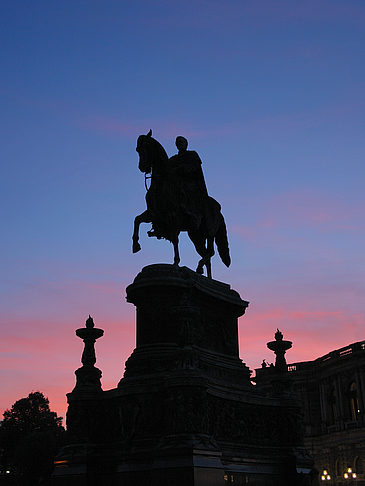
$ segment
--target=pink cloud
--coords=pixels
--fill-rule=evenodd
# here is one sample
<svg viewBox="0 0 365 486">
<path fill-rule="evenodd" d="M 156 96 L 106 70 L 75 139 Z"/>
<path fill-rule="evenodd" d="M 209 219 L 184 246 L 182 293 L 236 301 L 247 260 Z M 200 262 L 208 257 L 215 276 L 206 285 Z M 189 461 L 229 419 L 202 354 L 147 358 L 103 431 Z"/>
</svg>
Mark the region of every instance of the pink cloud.
<svg viewBox="0 0 365 486">
<path fill-rule="evenodd" d="M 285 339 L 293 341 L 293 348 L 287 353 L 287 361 L 292 362 L 313 360 L 333 350 L 364 339 L 365 315 L 358 313 L 354 313 L 342 309 L 328 310 L 324 309 L 318 310 L 310 310 L 298 308 L 288 309 L 280 307 L 274 307 L 261 310 L 248 309 L 247 315 L 240 319 L 240 353 L 243 360 L 252 368 L 259 367 L 263 357 L 270 361 L 276 360 L 274 354 L 266 348 L 266 342 L 273 340 L 275 331 L 278 327 L 283 333 Z M 246 325 L 250 332 L 245 332 Z"/>
<path fill-rule="evenodd" d="M 331 196 L 309 191 L 298 190 L 284 193 L 260 203 L 257 209 L 257 218 L 255 224 L 241 226 L 236 224 L 230 225 L 230 231 L 248 241 L 255 242 L 265 240 L 265 235 L 270 234 L 270 241 L 282 243 L 287 237 L 280 235 L 280 230 L 300 228 L 301 230 L 314 229 L 319 233 L 338 232 L 364 233 L 364 226 L 358 223 L 365 219 L 365 205 L 354 203 L 350 201 L 345 202 L 335 199 Z"/>
<path fill-rule="evenodd" d="M 0 411 L 8 408 L 18 399 L 23 397 L 33 390 L 39 390 L 48 395 L 54 410 L 64 416 L 66 407 L 65 394 L 73 389 L 75 382 L 74 372 L 81 364 L 81 356 L 83 348 L 83 343 L 75 334 L 75 329 L 84 326 L 84 321 L 77 324 L 69 321 L 59 322 L 44 320 L 27 320 L 28 330 L 16 320 L 8 320 L 8 335 L 3 335 L 1 346 L 2 357 L 0 363 L 2 388 L 0 398 Z M 122 321 L 117 320 L 104 320 L 102 327 L 105 332 L 103 337 L 96 342 L 97 365 L 103 372 L 102 382 L 105 390 L 116 386 L 124 371 L 124 363 L 133 350 L 135 343 L 135 333 L 134 320 L 128 321 Z"/>
<path fill-rule="evenodd" d="M 141 134 L 146 134 L 151 127 L 154 136 L 162 143 L 164 138 L 173 139 L 180 133 L 188 137 L 205 138 L 220 136 L 224 136 L 241 135 L 245 134 L 250 136 L 253 134 L 259 135 L 264 131 L 271 133 L 276 133 L 289 130 L 292 131 L 298 128 L 312 126 L 318 123 L 318 117 L 313 114 L 289 114 L 285 115 L 269 116 L 257 118 L 250 118 L 249 120 L 225 124 L 221 123 L 217 126 L 201 127 L 199 124 L 195 125 L 182 121 L 178 123 L 174 120 L 162 120 L 156 119 L 152 120 L 137 121 L 130 123 L 122 120 L 107 116 L 89 116 L 75 120 L 79 126 L 95 133 L 104 134 L 111 136 L 123 136 L 135 138 Z"/>
<path fill-rule="evenodd" d="M 112 136 L 124 136 L 136 139 L 138 135 L 147 133 L 151 128 L 153 133 L 159 140 L 162 138 L 175 138 L 177 134 L 182 133 L 186 136 L 205 136 L 214 134 L 217 129 L 207 130 L 196 129 L 189 125 L 182 122 L 177 124 L 174 120 L 160 120 L 155 118 L 152 122 L 150 119 L 131 122 L 125 122 L 122 120 L 107 116 L 89 116 L 75 120 L 76 123 L 83 128 L 101 134 L 106 134 Z M 221 132 L 222 128 L 217 131 Z M 226 130 L 230 131 L 230 127 Z"/>
<path fill-rule="evenodd" d="M 23 99 L 24 103 L 51 112 L 56 118 L 62 118 L 83 129 L 102 135 L 131 138 L 135 139 L 140 134 L 147 133 L 151 127 L 157 139 L 174 138 L 179 132 L 189 137 L 206 138 L 220 136 L 227 136 L 244 135 L 261 137 L 264 132 L 266 139 L 269 135 L 276 138 L 281 135 L 286 138 L 293 132 L 303 129 L 328 125 L 328 120 L 335 118 L 341 119 L 345 116 L 353 116 L 362 112 L 364 104 L 356 100 L 356 104 L 349 96 L 349 100 L 344 100 L 335 104 L 321 105 L 314 110 L 279 114 L 256 117 L 252 115 L 247 119 L 224 124 L 221 120 L 218 125 L 204 126 L 184 120 L 177 122 L 173 119 L 159 119 L 155 116 L 153 120 L 149 119 L 116 118 L 107 114 L 99 113 L 93 113 L 81 106 L 69 105 L 63 101 L 48 98 L 38 99 Z M 297 55 L 297 51 L 301 46 L 291 53 Z M 233 54 L 236 58 L 238 52 Z M 224 51 L 224 57 L 228 53 Z M 245 52 L 246 56 L 250 52 Z"/>
<path fill-rule="evenodd" d="M 246 120 L 237 121 L 204 127 L 182 121 L 178 122 L 172 119 L 162 120 L 155 117 L 152 122 L 151 119 L 128 121 L 106 115 L 95 115 L 89 114 L 84 116 L 76 114 L 69 114 L 75 124 L 84 129 L 103 135 L 133 138 L 134 139 L 140 134 L 146 133 L 151 128 L 155 137 L 159 140 L 175 138 L 177 134 L 181 133 L 188 137 L 205 138 L 223 136 L 245 135 L 250 136 L 261 136 L 262 132 L 277 136 L 285 133 L 285 138 L 290 133 L 296 130 L 315 126 L 320 126 L 323 122 L 328 123 L 328 115 L 341 115 L 345 112 L 359 110 L 359 105 L 344 103 L 340 105 L 319 107 L 315 112 L 290 113 L 256 118 L 252 117 Z"/>
<path fill-rule="evenodd" d="M 124 136 L 131 137 L 135 138 L 136 134 L 141 128 L 138 123 L 129 123 L 109 117 L 110 118 L 99 116 L 90 116 L 82 118 L 77 123 L 83 128 L 99 133 L 120 136 Z"/>
<path fill-rule="evenodd" d="M 22 268 L 26 275 L 19 281 L 12 281 L 5 298 L 1 316 L 2 339 L 0 345 L 1 356 L 0 379 L 2 386 L 0 394 L 0 410 L 8 408 L 18 399 L 27 395 L 31 390 L 39 390 L 48 395 L 55 410 L 64 417 L 65 409 L 65 393 L 71 391 L 75 383 L 74 371 L 79 367 L 83 345 L 82 341 L 75 336 L 75 329 L 84 326 L 89 312 L 93 315 L 96 326 L 104 329 L 106 334 L 96 343 L 97 365 L 103 372 L 103 388 L 114 388 L 123 374 L 125 361 L 133 350 L 135 343 L 135 318 L 133 305 L 124 304 L 125 286 L 131 282 L 132 277 L 127 264 L 123 267 L 122 277 L 118 266 L 98 268 L 94 266 L 88 270 L 79 263 L 73 264 L 41 260 L 36 262 L 36 272 L 33 272 L 35 261 L 18 261 L 13 263 Z"/>
<path fill-rule="evenodd" d="M 7 333 L 1 337 L 0 349 L 4 354 L 1 364 L 1 381 L 3 385 L 0 400 L 0 408 L 8 408 L 16 400 L 34 390 L 41 390 L 51 399 L 51 405 L 59 414 L 64 416 L 66 407 L 65 393 L 71 391 L 75 384 L 74 370 L 80 366 L 82 343 L 75 335 L 75 329 L 84 326 L 87 315 L 80 313 L 80 308 L 92 313 L 97 327 L 105 329 L 105 335 L 96 343 L 97 365 L 103 372 L 102 384 L 104 389 L 114 388 L 123 374 L 124 363 L 133 350 L 135 343 L 135 316 L 133 305 L 122 305 L 122 286 L 110 280 L 97 281 L 84 279 L 64 280 L 56 278 L 58 283 L 50 283 L 51 294 L 59 301 L 56 306 L 52 303 L 49 309 L 41 308 L 30 319 L 22 298 L 22 315 L 4 315 L 3 326 Z M 285 294 L 286 303 L 280 295 L 282 283 L 278 282 L 280 287 L 261 289 L 261 293 L 251 288 L 253 301 L 244 317 L 240 321 L 240 353 L 251 369 L 259 366 L 263 358 L 273 361 L 274 357 L 266 348 L 266 342 L 271 340 L 277 327 L 283 331 L 286 338 L 293 341 L 293 349 L 288 352 L 288 361 L 293 362 L 314 359 L 331 351 L 364 338 L 365 317 L 351 306 L 342 305 L 343 293 L 349 290 L 346 286 L 334 289 L 334 294 L 325 302 L 323 292 L 328 290 L 328 285 L 321 289 L 317 284 L 304 294 L 297 291 L 294 301 L 290 300 L 291 294 Z M 33 287 L 46 303 L 49 297 L 45 292 L 49 286 L 48 282 L 40 281 Z M 271 230 L 274 221 L 263 217 L 261 228 Z M 63 309 L 55 316 L 50 317 L 50 309 Z M 338 296 L 339 305 L 333 306 L 333 295 Z M 254 302 L 266 302 L 265 307 Z M 33 293 L 28 298 L 33 303 Z"/>
<path fill-rule="evenodd" d="M 0 405 L 1 409 L 8 408 L 16 400 L 34 390 L 40 390 L 48 396 L 51 402 L 51 408 L 64 417 L 66 409 L 65 394 L 73 389 L 75 382 L 74 370 L 81 365 L 80 360 L 83 347 L 82 341 L 75 336 L 75 328 L 85 325 L 59 319 L 50 326 L 49 320 L 43 321 L 30 320 L 27 324 L 33 331 L 30 338 L 18 333 L 25 327 L 17 328 L 17 322 L 8 321 L 9 329 L 15 331 L 2 339 L 1 350 L 4 354 L 1 363 L 1 369 L 4 375 Z M 288 352 L 288 362 L 293 362 L 314 359 L 332 350 L 362 339 L 365 322 L 365 318 L 361 313 L 353 314 L 342 309 L 304 309 L 300 307 L 286 308 L 278 306 L 259 308 L 250 306 L 245 317 L 240 319 L 240 353 L 243 359 L 252 369 L 259 366 L 263 358 L 273 361 L 274 357 L 270 351 L 266 349 L 266 342 L 273 339 L 273 335 L 277 327 L 283 331 L 285 338 L 293 341 L 293 349 Z M 102 384 L 104 389 L 114 388 L 123 374 L 125 362 L 135 346 L 135 322 L 134 317 L 129 321 L 109 320 L 100 325 L 105 331 L 105 335 L 96 343 L 97 365 L 103 372 Z"/>
<path fill-rule="evenodd" d="M 226 123 L 221 122 L 217 125 L 205 126 L 204 128 L 198 124 L 187 123 L 183 121 L 177 122 L 171 119 L 163 120 L 157 118 L 142 120 L 127 121 L 105 115 L 90 115 L 84 116 L 72 115 L 73 122 L 82 128 L 97 133 L 112 136 L 121 136 L 135 139 L 140 134 L 146 133 L 151 128 L 155 137 L 159 140 L 174 138 L 177 134 L 182 133 L 188 137 L 205 138 L 221 136 L 233 136 L 238 135 L 259 136 L 263 133 L 276 137 L 282 134 L 286 139 L 289 134 L 298 130 L 320 126 L 328 123 L 329 118 L 341 118 L 346 115 L 351 116 L 361 111 L 363 104 L 346 101 L 333 105 L 323 105 L 314 110 L 306 112 L 285 113 L 273 116 L 250 117 L 249 119 Z"/>
<path fill-rule="evenodd" d="M 270 201 L 270 206 L 277 210 L 279 214 L 285 216 L 292 221 L 300 225 L 305 224 L 314 225 L 320 229 L 360 229 L 359 225 L 353 226 L 354 221 L 365 215 L 365 207 L 341 202 L 333 197 L 311 191 L 293 191 L 282 194 Z"/>
</svg>

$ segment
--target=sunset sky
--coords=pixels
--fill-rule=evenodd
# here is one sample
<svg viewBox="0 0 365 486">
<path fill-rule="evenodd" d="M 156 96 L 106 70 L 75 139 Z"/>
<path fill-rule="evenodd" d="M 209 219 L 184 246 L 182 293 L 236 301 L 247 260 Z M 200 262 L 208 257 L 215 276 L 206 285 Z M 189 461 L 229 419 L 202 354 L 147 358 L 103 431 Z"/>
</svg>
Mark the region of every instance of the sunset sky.
<svg viewBox="0 0 365 486">
<path fill-rule="evenodd" d="M 176 152 L 174 141 L 177 135 L 188 137 L 189 147 L 200 154 L 209 193 L 221 203 L 229 234 L 232 264 L 228 270 L 216 256 L 213 262 L 213 278 L 229 283 L 251 305 L 239 324 L 241 357 L 251 369 L 259 367 L 263 357 L 272 362 L 274 357 L 266 347 L 277 327 L 294 343 L 286 358 L 291 362 L 313 359 L 350 343 L 365 339 L 365 54 L 365 4 L 363 0 L 62 0 L 2 0 L 0 7 L 1 65 L 0 198 L 1 223 L 0 259 L 1 286 L 0 297 L 1 329 L 0 410 L 10 407 L 14 401 L 38 389 L 50 398 L 51 407 L 64 417 L 66 409 L 65 393 L 73 390 L 75 369 L 79 367 L 83 343 L 74 334 L 90 314 L 106 334 L 97 343 L 97 366 L 103 371 L 103 389 L 115 387 L 123 373 L 124 363 L 135 346 L 134 306 L 125 302 L 125 288 L 145 265 L 153 263 L 172 263 L 173 251 L 170 243 L 147 238 L 148 224 L 141 227 L 142 252 L 131 255 L 132 219 L 145 209 L 144 179 L 137 166 L 136 138 L 150 129 L 171 156 Z M 198 259 L 185 234 L 181 239 L 181 264 L 194 269 Z"/>
</svg>

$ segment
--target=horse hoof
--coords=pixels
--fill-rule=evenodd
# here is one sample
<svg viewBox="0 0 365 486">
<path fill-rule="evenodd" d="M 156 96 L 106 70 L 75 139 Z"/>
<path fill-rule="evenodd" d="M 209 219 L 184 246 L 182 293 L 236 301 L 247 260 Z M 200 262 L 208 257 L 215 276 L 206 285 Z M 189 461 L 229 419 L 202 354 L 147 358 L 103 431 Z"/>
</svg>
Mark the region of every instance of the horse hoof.
<svg viewBox="0 0 365 486">
<path fill-rule="evenodd" d="M 198 266 L 196 270 L 196 273 L 201 274 L 202 276 L 203 272 L 203 267 Z"/>
<path fill-rule="evenodd" d="M 139 243 L 137 242 L 138 243 L 133 243 L 132 250 L 133 253 L 136 253 L 141 250 L 141 247 Z"/>
</svg>

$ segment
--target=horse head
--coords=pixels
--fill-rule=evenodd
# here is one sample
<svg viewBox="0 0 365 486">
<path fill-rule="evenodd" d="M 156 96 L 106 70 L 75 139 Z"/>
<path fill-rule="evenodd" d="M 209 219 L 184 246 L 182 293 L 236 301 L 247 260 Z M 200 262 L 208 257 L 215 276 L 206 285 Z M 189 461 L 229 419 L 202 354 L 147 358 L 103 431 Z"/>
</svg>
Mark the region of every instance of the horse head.
<svg viewBox="0 0 365 486">
<path fill-rule="evenodd" d="M 137 145 L 136 150 L 139 155 L 139 164 L 138 166 L 141 172 L 150 173 L 152 169 L 153 157 L 152 130 L 150 130 L 147 135 L 140 135 L 137 140 Z"/>
<path fill-rule="evenodd" d="M 136 150 L 139 155 L 139 166 L 140 171 L 147 174 L 151 172 L 153 168 L 155 174 L 162 174 L 166 169 L 166 164 L 168 160 L 168 157 L 164 149 L 160 143 L 152 137 L 152 130 L 150 130 L 147 135 L 140 135 L 137 140 L 137 145 Z"/>
</svg>

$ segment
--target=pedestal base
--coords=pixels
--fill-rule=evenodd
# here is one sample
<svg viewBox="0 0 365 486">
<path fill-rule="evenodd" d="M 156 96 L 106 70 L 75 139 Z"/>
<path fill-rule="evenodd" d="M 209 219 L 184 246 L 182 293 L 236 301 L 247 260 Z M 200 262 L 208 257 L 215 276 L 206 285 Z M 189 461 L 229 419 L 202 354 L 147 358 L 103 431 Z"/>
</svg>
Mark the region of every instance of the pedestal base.
<svg viewBox="0 0 365 486">
<path fill-rule="evenodd" d="M 127 289 L 127 300 L 135 304 L 137 311 L 137 346 L 126 364 L 126 370 L 116 389 L 105 391 L 86 398 L 70 393 L 67 425 L 73 446 L 63 450 L 57 460 L 62 462 L 55 472 L 54 485 L 82 485 L 86 477 L 88 482 L 96 480 L 98 485 L 223 486 L 230 484 L 277 486 L 308 484 L 311 461 L 302 452 L 301 416 L 298 403 L 287 397 L 263 397 L 249 380 L 250 372 L 238 356 L 238 337 L 237 320 L 249 304 L 227 285 L 200 276 L 188 269 L 167 265 L 152 265 L 144 269 Z"/>
</svg>

